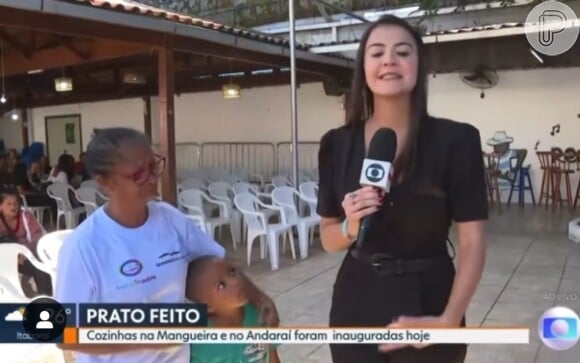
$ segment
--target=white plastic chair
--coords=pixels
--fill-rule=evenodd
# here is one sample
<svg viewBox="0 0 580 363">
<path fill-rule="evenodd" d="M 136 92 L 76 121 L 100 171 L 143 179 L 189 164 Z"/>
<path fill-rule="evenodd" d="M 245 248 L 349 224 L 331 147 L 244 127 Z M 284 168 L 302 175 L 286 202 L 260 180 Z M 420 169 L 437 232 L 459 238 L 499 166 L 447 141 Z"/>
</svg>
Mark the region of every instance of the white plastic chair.
<svg viewBox="0 0 580 363">
<path fill-rule="evenodd" d="M 18 287 L 13 285 L 10 281 L 2 276 L 0 276 L 0 303 L 28 303 L 31 299 L 24 295 Z"/>
<path fill-rule="evenodd" d="M 209 196 L 200 189 L 188 189 L 179 193 L 179 205 L 186 210 L 187 214 L 194 215 L 203 218 L 208 234 L 214 239 L 216 228 L 226 225 L 230 226 L 230 217 L 226 202 L 218 200 Z M 219 213 L 218 217 L 211 217 L 207 215 L 205 206 L 207 203 L 217 205 L 219 209 Z M 231 236 L 234 249 L 237 249 L 234 233 L 230 227 Z"/>
<path fill-rule="evenodd" d="M 304 200 L 302 195 L 292 187 L 285 186 L 275 188 L 272 193 L 274 204 L 283 208 L 288 219 L 287 222 L 297 228 L 299 241 L 299 246 L 301 259 L 306 259 L 308 256 L 308 250 L 310 242 L 313 238 L 313 234 L 314 228 L 320 224 L 321 218 L 317 215 L 310 215 L 305 217 L 301 217 L 298 211 L 295 198 L 299 200 Z"/>
<path fill-rule="evenodd" d="M 198 189 L 207 190 L 207 186 L 205 181 L 201 179 L 197 178 L 188 178 L 179 183 L 178 186 L 178 192 L 180 192 L 183 190 L 194 189 Z"/>
<path fill-rule="evenodd" d="M 22 288 L 18 268 L 18 255 L 22 255 L 37 269 L 47 273 L 51 276 L 53 286 L 55 286 L 55 271 L 49 266 L 39 261 L 29 249 L 21 244 L 16 242 L 12 243 L 4 243 L 0 244 L 0 276 L 4 278 L 4 283 L 6 283 L 11 291 L 15 291 L 19 296 L 24 297 L 26 296 Z"/>
<path fill-rule="evenodd" d="M 256 185 L 246 182 L 239 182 L 232 185 L 232 189 L 235 195 L 247 193 L 251 194 L 255 196 L 262 202 L 271 205 L 272 198 L 271 194 L 267 193 L 260 192 L 258 187 Z M 267 223 L 274 216 L 279 214 L 279 210 L 261 208 L 259 211 L 265 214 Z M 244 222 L 244 226 L 242 239 L 246 239 L 247 233 L 247 224 Z"/>
<path fill-rule="evenodd" d="M 205 223 L 204 218 L 198 215 L 194 215 L 188 214 L 187 217 L 193 220 L 200 229 L 203 232 L 207 234 L 207 228 Z"/>
<path fill-rule="evenodd" d="M 82 182 L 79 186 L 79 190 L 81 188 L 93 188 L 98 190 L 100 187 L 97 181 L 93 179 L 89 180 L 87 180 Z"/>
<path fill-rule="evenodd" d="M 84 206 L 74 208 L 73 209 L 69 194 L 69 190 L 74 193 L 74 189 L 70 185 L 62 183 L 53 183 L 47 187 L 47 194 L 57 202 L 57 215 L 56 220 L 57 230 L 60 226 L 60 217 L 64 217 L 66 229 L 72 229 L 78 224 L 79 216 L 87 211 Z"/>
<path fill-rule="evenodd" d="M 53 269 L 56 270 L 59 252 L 62 245 L 66 238 L 72 233 L 73 229 L 68 229 L 66 230 L 61 230 L 48 233 L 44 235 L 38 240 L 36 252 L 40 261 L 48 266 Z"/>
<path fill-rule="evenodd" d="M 27 201 L 26 196 L 21 194 L 20 196 L 22 203 L 22 205 L 23 209 L 28 210 L 32 213 L 39 223 L 39 224 L 43 226 L 44 224 L 44 216 L 45 212 L 51 213 L 50 214 L 52 219 L 52 212 L 50 207 L 48 206 L 29 206 Z"/>
<path fill-rule="evenodd" d="M 91 214 L 98 209 L 98 204 L 97 197 L 98 189 L 91 187 L 81 187 L 75 191 L 76 197 L 78 201 L 84 205 L 87 217 Z"/>
<path fill-rule="evenodd" d="M 296 256 L 294 245 L 294 239 L 292 233 L 292 227 L 287 221 L 285 213 L 283 209 L 279 207 L 265 204 L 253 195 L 249 193 L 242 193 L 236 195 L 234 199 L 235 206 L 244 215 L 244 219 L 247 225 L 247 264 L 250 265 L 251 259 L 252 245 L 257 236 L 260 238 L 260 255 L 262 259 L 265 258 L 266 247 L 264 241 L 264 237 L 267 238 L 267 250 L 270 258 L 271 270 L 279 270 L 279 239 L 282 234 L 284 236 L 283 247 L 285 246 L 286 236 L 289 235 L 291 244 L 291 249 L 294 260 Z M 280 223 L 269 224 L 264 213 L 260 211 L 261 208 L 277 210 L 282 218 Z"/>
<path fill-rule="evenodd" d="M 290 178 L 284 175 L 275 175 L 274 177 L 273 175 L 271 182 L 274 187 L 289 186 L 291 185 L 291 181 Z"/>
<path fill-rule="evenodd" d="M 233 202 L 233 197 L 235 194 L 230 184 L 226 182 L 220 181 L 218 182 L 213 182 L 209 184 L 208 189 L 210 195 L 217 200 L 225 202 L 227 208 L 230 221 L 230 227 L 232 232 L 235 239 L 236 244 L 240 241 L 241 237 L 241 226 L 242 216 L 240 212 L 235 209 Z"/>
<path fill-rule="evenodd" d="M 315 215 L 317 207 L 318 199 L 318 184 L 312 181 L 308 181 L 300 184 L 299 186 L 299 190 L 302 195 L 302 199 L 306 202 L 309 207 L 310 215 Z"/>
</svg>

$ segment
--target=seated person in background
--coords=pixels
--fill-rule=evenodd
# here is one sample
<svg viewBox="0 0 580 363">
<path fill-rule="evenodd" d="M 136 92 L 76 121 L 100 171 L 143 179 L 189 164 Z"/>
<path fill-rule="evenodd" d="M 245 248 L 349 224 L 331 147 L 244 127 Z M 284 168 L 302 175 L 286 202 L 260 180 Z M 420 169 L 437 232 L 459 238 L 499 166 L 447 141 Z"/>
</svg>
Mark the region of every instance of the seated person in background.
<svg viewBox="0 0 580 363">
<path fill-rule="evenodd" d="M 91 178 L 86 168 L 85 163 L 85 152 L 81 152 L 79 156 L 79 160 L 75 163 L 75 176 L 79 177 L 81 181 L 84 181 L 92 179 Z"/>
<path fill-rule="evenodd" d="M 5 189 L 12 187 L 14 183 L 13 179 L 13 175 L 9 170 L 9 166 L 8 159 L 7 155 L 3 154 L 5 155 L 0 155 L 0 188 Z"/>
<path fill-rule="evenodd" d="M 8 152 L 8 167 L 11 172 L 13 171 L 15 165 L 20 162 L 20 156 L 15 148 L 11 148 Z"/>
<path fill-rule="evenodd" d="M 514 139 L 508 136 L 505 131 L 497 131 L 492 138 L 486 143 L 494 149 L 493 153 L 499 157 L 499 162 L 498 169 L 500 173 L 500 186 L 508 186 L 511 184 L 505 179 L 512 180 L 513 178 L 512 167 L 516 167 L 512 163 L 512 158 L 514 162 L 517 155 L 515 150 L 510 149 L 510 146 Z"/>
<path fill-rule="evenodd" d="M 257 308 L 249 303 L 243 281 L 233 265 L 222 259 L 211 256 L 204 256 L 193 261 L 189 264 L 186 282 L 186 298 L 193 302 L 207 304 L 210 326 L 230 328 L 235 327 L 256 327 L 264 325 L 259 322 L 259 314 Z M 190 363 L 279 363 L 279 359 L 275 345 L 259 344 L 248 345 L 244 344 L 219 345 L 213 344 L 192 344 L 191 349 L 191 358 Z"/>
<path fill-rule="evenodd" d="M 42 155 L 38 161 L 40 165 L 40 171 L 41 179 L 49 178 L 48 177 L 49 175 L 52 170 L 52 166 L 51 168 L 48 158 L 46 157 L 48 156 Z"/>
<path fill-rule="evenodd" d="M 50 207 L 53 216 L 57 216 L 57 208 L 56 201 L 49 197 L 41 187 L 35 187 L 31 181 L 25 165 L 24 163 L 20 163 L 15 166 L 13 175 L 14 187 L 18 192 L 21 195 L 25 198 L 28 206 L 33 207 L 40 207 L 45 206 Z"/>
<path fill-rule="evenodd" d="M 75 161 L 74 157 L 68 154 L 61 154 L 58 160 L 58 164 L 51 171 L 47 180 L 52 183 L 62 183 L 70 185 L 74 189 L 78 188 L 78 183 L 76 183 L 74 179 L 75 175 L 74 173 Z M 83 205 L 76 199 L 75 193 L 71 190 L 69 190 L 69 199 L 73 208 L 79 207 Z"/>
<path fill-rule="evenodd" d="M 35 161 L 30 164 L 28 172 L 28 178 L 33 188 L 37 190 L 42 190 L 43 188 L 43 181 L 44 175 L 42 171 L 40 161 Z"/>
<path fill-rule="evenodd" d="M 43 228 L 29 211 L 22 211 L 19 196 L 15 190 L 0 190 L 0 240 L 4 242 L 15 242 L 20 243 L 27 247 L 37 257 L 36 249 L 38 241 L 45 233 Z M 52 283 L 50 275 L 37 269 L 27 260 L 23 256 L 19 256 L 19 272 L 26 276 L 32 277 L 35 281 L 39 294 L 52 296 Z M 30 289 L 23 288 L 25 291 Z"/>
<path fill-rule="evenodd" d="M 58 163 L 51 171 L 47 180 L 53 183 L 64 183 L 70 185 L 74 176 L 74 169 L 75 163 L 74 159 L 71 155 L 65 154 L 61 154 L 58 160 Z"/>
</svg>

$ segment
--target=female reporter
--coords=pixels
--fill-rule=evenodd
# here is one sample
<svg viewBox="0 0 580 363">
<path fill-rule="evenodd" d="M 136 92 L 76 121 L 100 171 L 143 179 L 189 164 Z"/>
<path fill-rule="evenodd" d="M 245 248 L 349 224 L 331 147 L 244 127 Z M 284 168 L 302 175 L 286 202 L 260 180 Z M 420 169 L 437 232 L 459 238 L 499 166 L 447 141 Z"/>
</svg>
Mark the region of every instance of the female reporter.
<svg viewBox="0 0 580 363">
<path fill-rule="evenodd" d="M 106 191 L 109 198 L 108 203 L 96 211 L 74 230 L 64 243 L 60 252 L 57 266 L 56 299 L 61 303 L 185 303 L 185 285 L 188 263 L 192 260 L 203 255 L 224 256 L 225 252 L 221 246 L 198 229 L 193 221 L 171 205 L 156 201 L 158 176 L 164 171 L 165 159 L 153 153 L 148 137 L 138 131 L 125 128 L 101 129 L 93 138 L 86 151 L 86 168 Z M 186 345 L 79 345 L 61 345 L 63 349 L 77 351 L 76 363 L 96 362 L 119 363 L 133 362 L 148 363 L 189 362 L 190 348 Z M 247 283 L 250 300 L 260 308 L 263 319 L 270 325 L 278 325 L 278 315 L 271 300 L 264 295 L 244 277 Z"/>
<path fill-rule="evenodd" d="M 372 24 L 361 39 L 357 60 L 346 125 L 329 131 L 321 139 L 319 155 L 319 172 L 320 176 L 318 212 L 322 217 L 321 232 L 323 246 L 328 251 L 348 250 L 334 284 L 330 321 L 330 326 L 403 326 L 412 324 L 424 327 L 458 327 L 465 324 L 464 315 L 481 276 L 485 255 L 484 224 L 488 214 L 484 181 L 484 172 L 479 131 L 467 124 L 430 116 L 427 111 L 426 73 L 421 36 L 405 21 L 393 16 L 385 16 Z M 333 362 L 395 363 L 400 362 L 457 363 L 465 361 L 466 345 L 436 345 L 417 347 L 397 345 L 331 345 Z M 390 193 L 385 194 L 370 187 L 360 187 L 359 180 L 364 156 L 375 131 L 382 127 L 394 129 L 398 140 Z M 457 273 L 447 249 L 447 238 L 452 220 L 457 224 L 459 261 Z M 373 214 L 373 219 L 362 245 L 354 244 L 362 218 Z"/>
</svg>

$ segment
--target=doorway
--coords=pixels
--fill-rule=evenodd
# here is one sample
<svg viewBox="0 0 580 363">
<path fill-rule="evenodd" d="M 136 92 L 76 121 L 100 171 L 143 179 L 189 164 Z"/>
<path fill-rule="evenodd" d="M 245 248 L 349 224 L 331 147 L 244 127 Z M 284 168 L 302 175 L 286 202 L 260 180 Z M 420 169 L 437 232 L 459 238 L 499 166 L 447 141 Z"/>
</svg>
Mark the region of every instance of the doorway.
<svg viewBox="0 0 580 363">
<path fill-rule="evenodd" d="M 77 161 L 82 150 L 82 141 L 81 118 L 80 114 L 65 115 L 45 117 L 46 147 L 50 165 L 54 166 L 58 163 L 58 159 L 61 154 L 68 154 L 73 156 Z"/>
</svg>

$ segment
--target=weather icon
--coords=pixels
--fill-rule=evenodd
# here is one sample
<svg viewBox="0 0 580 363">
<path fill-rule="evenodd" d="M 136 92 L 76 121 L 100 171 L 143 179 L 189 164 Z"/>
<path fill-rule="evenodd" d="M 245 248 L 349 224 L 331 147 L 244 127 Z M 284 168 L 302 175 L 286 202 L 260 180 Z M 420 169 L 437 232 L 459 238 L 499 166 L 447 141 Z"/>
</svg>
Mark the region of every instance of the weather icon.
<svg viewBox="0 0 580 363">
<path fill-rule="evenodd" d="M 14 311 L 10 313 L 5 316 L 5 321 L 23 321 L 23 316 L 24 308 L 20 308 L 20 309 Z"/>
</svg>

